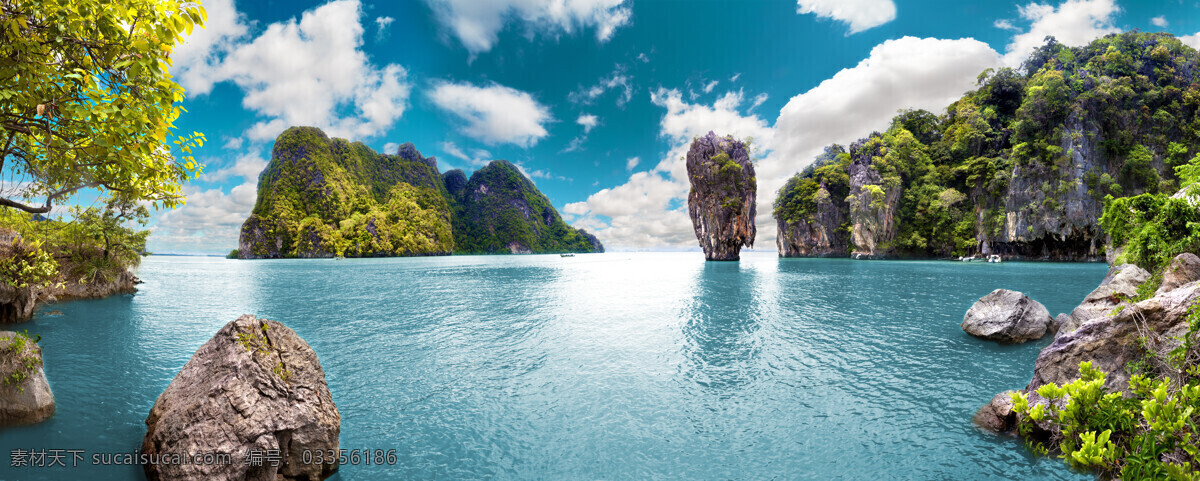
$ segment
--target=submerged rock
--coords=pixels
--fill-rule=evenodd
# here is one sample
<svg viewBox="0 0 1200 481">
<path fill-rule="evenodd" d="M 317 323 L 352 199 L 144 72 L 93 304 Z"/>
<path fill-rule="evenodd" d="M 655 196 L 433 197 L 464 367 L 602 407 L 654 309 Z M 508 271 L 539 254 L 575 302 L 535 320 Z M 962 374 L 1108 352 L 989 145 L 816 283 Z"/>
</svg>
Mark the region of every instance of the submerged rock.
<svg viewBox="0 0 1200 481">
<path fill-rule="evenodd" d="M 4 377 L 0 385 L 0 426 L 6 426 L 37 423 L 51 417 L 55 411 L 55 401 L 42 367 L 42 351 L 35 340 L 11 331 L 0 331 L 0 376 Z"/>
<path fill-rule="evenodd" d="M 1022 293 L 1003 289 L 998 289 L 979 299 L 967 312 L 961 325 L 963 330 L 977 337 L 1005 343 L 1019 343 L 1041 338 L 1048 332 L 1053 320 L 1045 307 Z"/>
<path fill-rule="evenodd" d="M 1016 416 L 1013 410 L 1013 403 L 1010 395 L 1015 391 L 1007 391 L 998 394 L 987 404 L 980 408 L 973 418 L 973 421 L 979 426 L 990 431 L 997 432 L 1005 432 L 1010 430 L 1015 426 Z"/>
<path fill-rule="evenodd" d="M 337 450 L 340 427 L 340 415 L 328 389 L 323 370 L 315 353 L 295 332 L 278 322 L 244 315 L 226 325 L 197 351 L 157 400 L 146 419 L 147 432 L 142 444 L 142 453 L 149 455 L 176 453 L 217 453 L 230 455 L 234 463 L 226 465 L 170 464 L 145 464 L 144 469 L 149 479 L 269 480 L 284 479 L 321 480 L 337 471 L 336 461 L 325 457 L 325 464 L 304 464 L 302 457 L 304 451 Z M 263 454 L 276 449 L 282 462 L 276 467 L 269 461 L 260 466 L 252 466 L 245 462 L 247 454 L 256 451 Z"/>
<path fill-rule="evenodd" d="M 689 212 L 699 244 L 704 251 L 707 260 L 739 260 L 741 246 L 752 247 L 756 231 L 754 222 L 756 211 L 755 199 L 757 186 L 754 167 L 749 157 L 746 144 L 730 137 L 719 137 L 710 131 L 707 135 L 694 140 L 686 156 L 686 165 L 691 185 L 688 201 Z"/>
</svg>

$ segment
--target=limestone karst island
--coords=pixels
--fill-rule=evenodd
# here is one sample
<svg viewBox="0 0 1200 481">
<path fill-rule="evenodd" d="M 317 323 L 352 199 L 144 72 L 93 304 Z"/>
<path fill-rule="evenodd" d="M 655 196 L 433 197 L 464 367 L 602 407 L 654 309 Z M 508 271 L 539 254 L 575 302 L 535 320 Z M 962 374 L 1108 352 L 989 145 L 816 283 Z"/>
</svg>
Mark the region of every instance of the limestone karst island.
<svg viewBox="0 0 1200 481">
<path fill-rule="evenodd" d="M 242 0 L 0 0 L 0 457 L 2 480 L 893 479 L 1200 480 L 1200 49 L 1200 5 L 1123 0 L 965 1 L 930 6 L 907 0 L 798 0 L 655 2 L 624 0 L 462 0 L 265 2 Z"/>
</svg>

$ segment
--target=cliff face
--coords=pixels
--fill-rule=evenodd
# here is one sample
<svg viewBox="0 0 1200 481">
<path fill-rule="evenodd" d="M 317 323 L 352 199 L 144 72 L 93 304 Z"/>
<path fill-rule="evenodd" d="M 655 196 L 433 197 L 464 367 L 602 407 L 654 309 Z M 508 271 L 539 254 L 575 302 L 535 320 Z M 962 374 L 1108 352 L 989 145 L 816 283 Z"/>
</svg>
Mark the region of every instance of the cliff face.
<svg viewBox="0 0 1200 481">
<path fill-rule="evenodd" d="M 514 254 L 572 252 L 604 252 L 603 247 L 595 237 L 585 231 L 568 226 L 550 202 L 518 168 L 508 161 L 498 160 L 473 173 L 469 180 L 458 170 L 447 172 L 444 178 L 455 205 L 454 225 L 456 252 L 477 254 L 492 253 L 510 253 Z"/>
<path fill-rule="evenodd" d="M 745 144 L 730 137 L 718 137 L 712 131 L 705 136 L 694 140 L 686 156 L 686 165 L 691 186 L 688 198 L 689 212 L 697 238 L 708 260 L 739 260 L 742 245 L 749 247 L 753 245 L 756 230 L 754 222 L 755 211 L 756 179 L 754 169 Z"/>
<path fill-rule="evenodd" d="M 887 131 L 872 134 L 847 148 L 833 146 L 783 187 L 775 204 L 780 256 L 933 257 L 998 254 L 1017 258 L 1063 260 L 1102 260 L 1105 234 L 1098 225 L 1106 194 L 1116 197 L 1175 190 L 1179 184 L 1173 168 L 1200 152 L 1200 99 L 1193 86 L 1200 81 L 1200 54 L 1168 34 L 1133 33 L 1106 36 L 1085 47 L 1069 48 L 1051 41 L 1035 52 L 1020 71 L 1005 69 L 981 73 L 979 87 L 954 103 L 940 116 L 924 111 L 906 111 L 895 117 Z"/>
<path fill-rule="evenodd" d="M 336 255 L 359 257 L 403 255 L 445 255 L 453 251 L 449 206 L 435 159 L 422 157 L 409 143 L 402 146 L 396 155 L 378 154 L 361 143 L 329 138 L 317 128 L 293 127 L 282 133 L 274 145 L 271 162 L 260 176 L 257 201 L 252 214 L 243 225 L 239 242 L 239 257 L 244 258 L 329 257 Z"/>
<path fill-rule="evenodd" d="M 460 169 L 440 174 L 435 159 L 422 156 L 411 143 L 400 146 L 395 155 L 379 154 L 360 143 L 328 138 L 321 130 L 309 127 L 292 127 L 279 136 L 273 149 L 271 162 L 260 176 L 256 206 L 241 228 L 238 257 L 245 259 L 296 257 L 305 258 L 342 256 L 351 257 L 406 256 L 491 252 L 590 252 L 603 251 L 596 238 L 566 225 L 551 204 L 512 164 L 500 161 L 480 170 L 468 181 Z"/>
</svg>

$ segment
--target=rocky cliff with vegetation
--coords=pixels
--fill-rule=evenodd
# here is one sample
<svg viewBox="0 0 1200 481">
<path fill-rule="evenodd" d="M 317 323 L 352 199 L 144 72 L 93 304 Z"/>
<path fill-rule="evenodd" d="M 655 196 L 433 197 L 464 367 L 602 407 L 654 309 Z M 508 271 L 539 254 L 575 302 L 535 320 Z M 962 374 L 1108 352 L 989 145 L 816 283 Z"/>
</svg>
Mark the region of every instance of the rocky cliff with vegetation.
<svg viewBox="0 0 1200 481">
<path fill-rule="evenodd" d="M 362 257 L 444 255 L 455 253 L 501 253 L 586 252 L 603 251 L 596 238 L 566 225 L 551 204 L 516 167 L 506 161 L 496 161 L 467 178 L 461 171 L 438 172 L 436 159 L 423 157 L 411 143 L 400 146 L 396 154 L 378 154 L 363 144 L 330 137 L 313 127 L 292 127 L 279 136 L 274 146 L 271 161 L 259 178 L 257 201 L 250 217 L 242 225 L 238 254 L 243 259 L 298 257 Z"/>
<path fill-rule="evenodd" d="M 756 210 L 755 198 L 757 185 L 755 173 L 746 144 L 731 137 L 719 137 L 710 131 L 706 136 L 694 139 L 686 155 L 686 166 L 690 184 L 688 207 L 696 236 L 707 260 L 739 260 L 741 246 L 752 247 L 756 232 L 754 221 Z"/>
<path fill-rule="evenodd" d="M 848 146 L 832 145 L 807 168 L 787 182 L 774 205 L 780 256 L 936 257 L 995 253 L 1009 257 L 1066 260 L 1103 259 L 1106 236 L 1099 222 L 1105 196 L 1124 197 L 1143 193 L 1174 192 L 1179 186 L 1174 170 L 1200 151 L 1200 94 L 1195 85 L 1200 81 L 1199 54 L 1168 34 L 1135 32 L 1108 36 L 1074 49 L 1051 40 L 1032 55 L 1020 69 L 987 70 L 979 76 L 978 88 L 950 105 L 942 116 L 919 110 L 900 112 L 885 132 L 877 132 Z"/>
</svg>

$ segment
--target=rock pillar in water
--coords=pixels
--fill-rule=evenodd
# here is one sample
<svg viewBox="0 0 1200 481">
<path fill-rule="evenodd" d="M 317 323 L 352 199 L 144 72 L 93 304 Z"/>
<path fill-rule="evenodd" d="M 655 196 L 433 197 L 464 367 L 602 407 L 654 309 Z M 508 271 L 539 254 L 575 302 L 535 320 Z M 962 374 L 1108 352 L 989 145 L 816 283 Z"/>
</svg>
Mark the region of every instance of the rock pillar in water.
<svg viewBox="0 0 1200 481">
<path fill-rule="evenodd" d="M 686 157 L 686 166 L 691 185 L 688 201 L 689 212 L 699 244 L 704 251 L 707 260 L 739 260 L 741 246 L 752 247 L 756 230 L 754 222 L 756 211 L 755 199 L 757 186 L 754 168 L 749 156 L 746 144 L 729 136 L 719 137 L 710 131 L 706 136 L 695 139 L 691 145 Z"/>
</svg>

